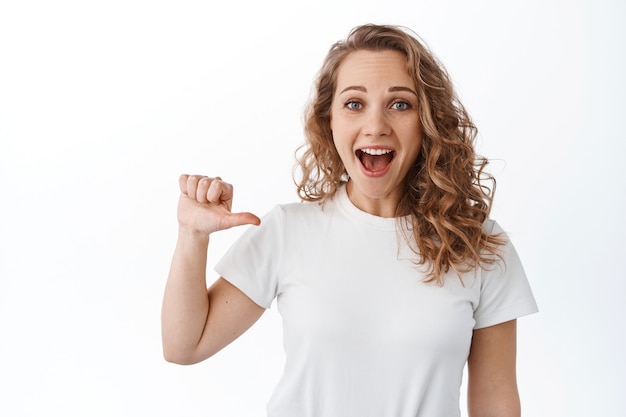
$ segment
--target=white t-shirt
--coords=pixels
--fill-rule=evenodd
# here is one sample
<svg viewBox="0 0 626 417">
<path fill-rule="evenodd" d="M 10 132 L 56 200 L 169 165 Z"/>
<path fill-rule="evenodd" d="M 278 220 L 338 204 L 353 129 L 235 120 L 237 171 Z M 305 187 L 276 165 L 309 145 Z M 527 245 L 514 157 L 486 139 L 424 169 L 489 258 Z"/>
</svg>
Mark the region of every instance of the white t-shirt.
<svg viewBox="0 0 626 417">
<path fill-rule="evenodd" d="M 488 270 L 479 269 L 463 276 L 463 282 L 453 273 L 446 275 L 443 286 L 423 282 L 424 275 L 412 261 L 416 256 L 397 231 L 396 219 L 373 216 L 352 205 L 343 186 L 333 199 L 322 206 L 316 203 L 296 203 L 277 206 L 264 217 L 260 226 L 250 227 L 222 258 L 215 268 L 220 275 L 236 286 L 262 307 L 268 308 L 275 297 L 283 321 L 286 362 L 284 373 L 268 404 L 268 417 L 455 417 L 460 415 L 459 400 L 463 369 L 468 356 L 473 330 L 511 320 L 538 310 L 522 266 L 513 246 L 509 243 L 502 248 L 505 265 L 494 266 Z M 495 234 L 502 231 L 495 222 L 488 220 L 484 227 Z"/>
</svg>

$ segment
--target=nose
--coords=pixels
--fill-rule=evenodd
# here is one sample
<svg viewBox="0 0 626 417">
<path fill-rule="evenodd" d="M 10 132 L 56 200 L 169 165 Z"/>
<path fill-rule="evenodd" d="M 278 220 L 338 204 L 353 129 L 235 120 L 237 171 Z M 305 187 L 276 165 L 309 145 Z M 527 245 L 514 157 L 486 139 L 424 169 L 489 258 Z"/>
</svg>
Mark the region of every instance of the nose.
<svg viewBox="0 0 626 417">
<path fill-rule="evenodd" d="M 391 130 L 390 125 L 388 120 L 388 116 L 383 108 L 377 107 L 370 107 L 366 115 L 362 129 L 364 134 L 367 136 L 378 137 L 382 136 L 389 135 Z"/>
</svg>

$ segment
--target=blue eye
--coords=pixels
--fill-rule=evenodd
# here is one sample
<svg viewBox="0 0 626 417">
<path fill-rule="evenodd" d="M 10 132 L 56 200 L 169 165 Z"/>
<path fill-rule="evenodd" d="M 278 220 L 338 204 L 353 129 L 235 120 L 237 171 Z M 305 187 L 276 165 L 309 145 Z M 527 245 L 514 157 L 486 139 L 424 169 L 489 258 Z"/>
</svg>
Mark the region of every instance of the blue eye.
<svg viewBox="0 0 626 417">
<path fill-rule="evenodd" d="M 348 101 L 345 105 L 348 109 L 353 110 L 358 110 L 362 108 L 362 104 L 356 101 Z"/>
<path fill-rule="evenodd" d="M 398 101 L 398 102 L 393 103 L 392 107 L 396 110 L 401 110 L 399 111 L 407 110 L 412 106 L 407 102 L 402 101 Z"/>
</svg>

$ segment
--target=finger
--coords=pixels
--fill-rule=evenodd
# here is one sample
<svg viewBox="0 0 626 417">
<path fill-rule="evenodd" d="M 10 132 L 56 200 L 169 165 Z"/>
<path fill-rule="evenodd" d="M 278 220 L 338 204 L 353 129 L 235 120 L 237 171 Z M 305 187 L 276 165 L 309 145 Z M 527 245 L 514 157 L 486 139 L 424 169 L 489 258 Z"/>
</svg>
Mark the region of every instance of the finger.
<svg viewBox="0 0 626 417">
<path fill-rule="evenodd" d="M 208 177 L 202 177 L 199 181 L 197 187 L 195 196 L 197 201 L 201 203 L 208 203 L 207 197 L 207 193 L 213 180 Z"/>
<path fill-rule="evenodd" d="M 186 190 L 185 194 L 190 198 L 192 199 L 196 199 L 197 190 L 198 186 L 198 182 L 205 176 L 199 175 L 189 175 L 187 179 Z"/>
<path fill-rule="evenodd" d="M 223 204 L 230 210 L 232 206 L 233 188 L 231 184 L 216 179 L 211 182 L 209 189 L 206 194 L 207 201 L 211 203 L 218 204 Z"/>
<path fill-rule="evenodd" d="M 259 217 L 251 213 L 247 212 L 242 212 L 240 213 L 232 213 L 224 218 L 222 225 L 223 229 L 226 229 L 238 226 L 247 225 L 260 225 L 261 221 Z"/>
<path fill-rule="evenodd" d="M 187 189 L 187 182 L 189 175 L 185 174 L 181 174 L 179 177 L 179 188 L 181 192 L 182 193 L 186 195 Z"/>
</svg>

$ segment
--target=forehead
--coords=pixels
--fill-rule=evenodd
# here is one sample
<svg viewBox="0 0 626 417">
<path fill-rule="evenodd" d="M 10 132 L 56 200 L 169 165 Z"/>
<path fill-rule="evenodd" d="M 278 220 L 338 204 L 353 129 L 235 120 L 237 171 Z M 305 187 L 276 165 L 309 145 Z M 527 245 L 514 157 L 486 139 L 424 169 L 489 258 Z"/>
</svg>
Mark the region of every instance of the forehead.
<svg viewBox="0 0 626 417">
<path fill-rule="evenodd" d="M 375 51 L 363 50 L 358 50 L 347 55 L 337 70 L 337 88 L 347 85 L 366 85 L 373 82 L 414 87 L 414 83 L 407 69 L 407 61 L 405 56 L 400 52 L 392 50 Z"/>
</svg>

